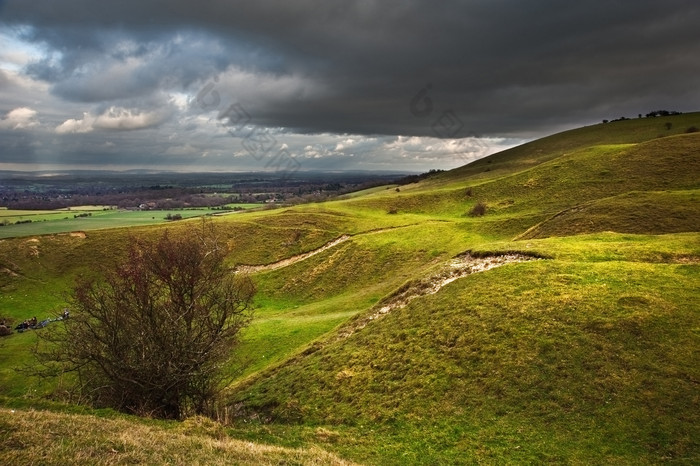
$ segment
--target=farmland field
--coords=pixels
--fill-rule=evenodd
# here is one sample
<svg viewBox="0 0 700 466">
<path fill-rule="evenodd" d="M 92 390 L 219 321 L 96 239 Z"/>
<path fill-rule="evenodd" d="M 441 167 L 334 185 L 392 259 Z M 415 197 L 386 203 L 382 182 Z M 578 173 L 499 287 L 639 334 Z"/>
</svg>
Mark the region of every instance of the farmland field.
<svg viewBox="0 0 700 466">
<path fill-rule="evenodd" d="M 139 226 L 164 223 L 168 221 L 165 217 L 169 215 L 181 215 L 183 219 L 209 215 L 221 215 L 235 212 L 216 210 L 204 208 L 192 209 L 150 210 L 141 211 L 137 210 L 109 209 L 105 210 L 102 206 L 87 206 L 68 209 L 35 211 L 27 210 L 0 210 L 0 224 L 6 222 L 5 226 L 0 226 L 0 238 L 22 237 L 36 235 L 65 233 L 73 231 L 85 231 L 108 228 Z M 231 209 L 238 207 L 245 209 L 260 207 L 260 204 L 232 204 L 226 207 Z M 84 217 L 78 215 L 89 215 Z M 95 211 L 89 208 L 94 207 Z"/>
</svg>

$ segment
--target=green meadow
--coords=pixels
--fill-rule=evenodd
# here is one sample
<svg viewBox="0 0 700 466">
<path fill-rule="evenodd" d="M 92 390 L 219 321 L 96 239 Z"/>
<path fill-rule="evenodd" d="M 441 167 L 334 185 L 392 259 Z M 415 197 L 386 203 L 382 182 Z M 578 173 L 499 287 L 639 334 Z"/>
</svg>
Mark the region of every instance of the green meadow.
<svg viewBox="0 0 700 466">
<path fill-rule="evenodd" d="M 0 224 L 6 221 L 6 225 L 0 227 L 0 238 L 23 237 L 35 235 L 57 234 L 78 231 L 160 224 L 167 222 L 166 215 L 181 215 L 183 219 L 211 215 L 223 215 L 236 212 L 221 211 L 202 208 L 192 208 L 165 210 L 132 210 L 116 209 L 100 206 L 80 206 L 67 209 L 40 211 L 14 210 L 8 209 L 0 210 Z M 232 209 L 236 207 L 243 209 L 259 208 L 260 204 L 232 204 L 226 207 Z M 86 214 L 89 216 L 79 217 Z"/>
<path fill-rule="evenodd" d="M 155 421 L 84 406 L 64 392 L 69 379 L 40 380 L 21 370 L 32 365 L 36 332 L 15 333 L 0 339 L 0 454 L 18 463 L 60 464 L 84 457 L 99 463 L 209 463 L 217 450 L 233 463 L 490 464 L 533 463 L 612 464 L 698 464 L 700 455 L 700 133 L 685 132 L 700 125 L 700 113 L 614 122 L 564 132 L 505 151 L 411 185 L 374 188 L 329 202 L 211 217 L 219 237 L 228 244 L 230 266 L 266 266 L 251 274 L 257 288 L 254 317 L 225 370 L 230 379 L 213 419 L 193 418 L 180 423 Z M 88 218 L 50 219 L 55 213 L 36 213 L 42 225 L 62 225 L 61 229 L 12 234 L 0 241 L 0 315 L 17 321 L 58 315 L 75 279 L 119 258 L 132 236 L 156 236 L 165 228 L 180 229 L 202 220 L 190 219 L 163 225 L 165 212 L 98 213 Z M 515 252 L 537 259 L 474 272 L 426 292 L 426 280 L 443 272 L 457 256 L 496 257 Z M 18 435 L 31 423 L 45 432 L 29 440 Z M 157 440 L 137 448 L 136 432 Z M 399 307 L 379 311 L 403 296 L 411 296 Z M 61 331 L 59 322 L 38 331 Z M 486 207 L 483 215 L 473 214 L 477 203 Z M 316 255 L 302 256 L 339 240 Z M 62 448 L 53 446 L 60 435 Z"/>
</svg>

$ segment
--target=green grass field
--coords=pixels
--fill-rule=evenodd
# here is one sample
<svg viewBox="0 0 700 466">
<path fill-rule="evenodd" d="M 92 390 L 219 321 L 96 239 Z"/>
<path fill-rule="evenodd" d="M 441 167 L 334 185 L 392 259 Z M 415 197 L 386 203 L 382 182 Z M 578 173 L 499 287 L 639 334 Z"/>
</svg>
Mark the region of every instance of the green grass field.
<svg viewBox="0 0 700 466">
<path fill-rule="evenodd" d="M 7 221 L 7 225 L 0 227 L 0 239 L 5 238 L 64 233 L 75 231 L 86 231 L 100 229 L 160 224 L 167 222 L 165 218 L 168 214 L 173 215 L 180 215 L 184 218 L 189 218 L 210 215 L 223 215 L 237 213 L 224 211 L 207 209 L 194 209 L 151 210 L 147 211 L 114 209 L 98 206 L 84 206 L 52 211 L 10 210 L 0 210 L 0 223 Z M 229 208 L 240 207 L 244 209 L 259 208 L 260 204 L 231 204 Z M 89 214 L 89 217 L 75 217 L 81 214 Z M 32 223 L 15 223 L 30 220 Z"/>
<path fill-rule="evenodd" d="M 37 336 L 29 331 L 0 339 L 0 445 L 19 462 L 55 462 L 82 455 L 108 462 L 95 445 L 107 445 L 119 461 L 208 463 L 208 448 L 195 458 L 182 451 L 213 435 L 222 442 L 253 441 L 262 448 L 279 448 L 279 461 L 302 463 L 348 460 L 369 464 L 571 463 L 576 464 L 696 464 L 700 459 L 700 410 L 698 392 L 700 349 L 700 135 L 684 133 L 688 126 L 700 126 L 700 113 L 671 116 L 672 130 L 665 130 L 666 118 L 621 121 L 578 129 L 527 144 L 399 189 L 375 188 L 330 202 L 212 218 L 219 235 L 230 248 L 230 265 L 267 265 L 319 248 L 346 234 L 350 238 L 322 252 L 283 267 L 251 275 L 258 288 L 255 317 L 226 369 L 232 380 L 217 414 L 224 426 L 213 423 L 187 431 L 191 423 L 164 423 L 112 414 L 108 434 L 89 429 L 103 413 L 69 404 L 61 394 L 67 380 L 40 381 L 16 369 L 33 365 L 30 350 Z M 131 236 L 155 236 L 164 228 L 185 229 L 190 222 L 155 224 L 143 223 L 126 228 L 78 229 L 87 235 L 53 234 L 0 240 L 0 314 L 17 320 L 59 312 L 76 276 L 119 258 Z M 392 298 L 411 291 L 467 250 L 477 257 L 518 251 L 544 259 L 508 265 L 465 276 L 380 316 L 376 310 Z M 81 435 L 60 431 L 68 443 L 64 450 L 47 449 L 55 437 L 45 435 L 17 448 L 23 424 L 7 411 L 12 408 L 53 432 L 62 422 L 74 424 Z M 163 432 L 176 432 L 179 440 L 170 454 L 152 444 L 140 457 L 123 435 L 130 429 L 160 438 Z M 478 201 L 488 206 L 483 217 L 467 214 Z M 95 215 L 78 221 L 110 221 Z M 239 462 L 256 463 L 260 457 L 245 457 Z M 46 447 L 49 456 L 33 456 Z"/>
</svg>

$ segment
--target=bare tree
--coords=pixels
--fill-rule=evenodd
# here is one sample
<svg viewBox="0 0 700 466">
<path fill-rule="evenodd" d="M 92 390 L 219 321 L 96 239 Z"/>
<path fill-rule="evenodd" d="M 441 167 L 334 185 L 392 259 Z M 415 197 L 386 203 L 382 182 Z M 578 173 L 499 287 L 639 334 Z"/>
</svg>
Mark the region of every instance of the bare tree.
<svg viewBox="0 0 700 466">
<path fill-rule="evenodd" d="M 254 285 L 248 277 L 235 274 L 224 264 L 226 252 L 216 239 L 211 222 L 203 222 L 200 228 L 190 228 L 177 235 L 166 230 L 155 242 L 132 237 L 126 258 L 104 274 L 100 279 L 80 278 L 72 293 L 70 318 L 66 320 L 65 328 L 47 335 L 48 344 L 39 349 L 38 355 L 47 368 L 77 372 L 82 396 L 86 395 L 97 404 L 135 413 L 173 419 L 194 413 L 203 413 L 214 399 L 221 382 L 222 366 L 230 357 L 238 339 L 239 332 L 250 320 Z"/>
</svg>

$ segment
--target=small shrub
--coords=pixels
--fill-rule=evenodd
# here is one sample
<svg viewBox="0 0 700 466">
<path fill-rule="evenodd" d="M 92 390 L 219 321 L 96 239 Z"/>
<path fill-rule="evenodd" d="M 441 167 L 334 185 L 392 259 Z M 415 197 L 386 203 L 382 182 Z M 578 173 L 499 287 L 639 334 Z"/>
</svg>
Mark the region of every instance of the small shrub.
<svg viewBox="0 0 700 466">
<path fill-rule="evenodd" d="M 173 419 L 204 413 L 215 404 L 226 379 L 223 369 L 237 345 L 240 331 L 250 320 L 255 285 L 246 275 L 232 274 L 225 261 L 228 250 L 219 240 L 211 223 L 202 222 L 201 230 L 193 226 L 189 230 L 172 235 L 166 230 L 156 241 L 131 237 L 127 254 L 117 263 L 106 267 L 102 277 L 80 277 L 70 298 L 71 314 L 60 332 L 41 333 L 42 344 L 34 350 L 40 362 L 36 374 L 52 377 L 63 372 L 76 373 L 76 393 L 94 402 L 95 406 L 106 406 L 134 414 Z"/>
<path fill-rule="evenodd" d="M 465 193 L 467 197 L 472 197 L 473 193 L 473 191 L 471 187 L 470 187 L 466 189 Z"/>
<path fill-rule="evenodd" d="M 684 132 L 689 133 L 693 133 L 698 132 L 700 131 L 697 127 L 693 126 L 691 126 Z"/>
<path fill-rule="evenodd" d="M 398 213 L 398 209 L 394 207 L 392 207 L 386 212 L 389 214 L 393 215 Z"/>
<path fill-rule="evenodd" d="M 470 211 L 468 215 L 474 217 L 478 216 L 482 216 L 486 213 L 487 207 L 485 203 L 480 201 L 475 204 Z"/>
</svg>

